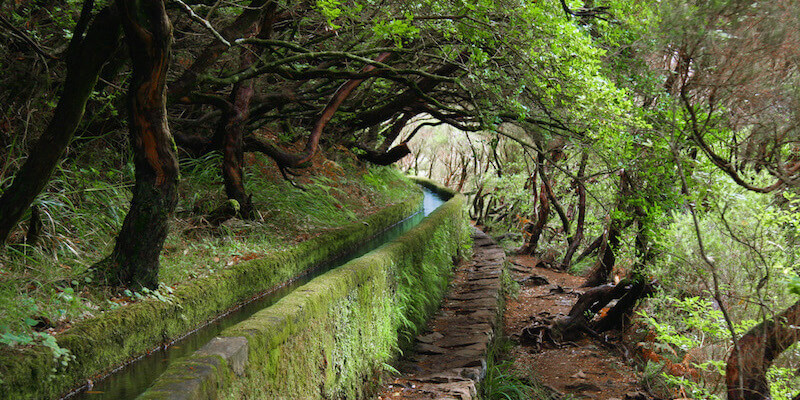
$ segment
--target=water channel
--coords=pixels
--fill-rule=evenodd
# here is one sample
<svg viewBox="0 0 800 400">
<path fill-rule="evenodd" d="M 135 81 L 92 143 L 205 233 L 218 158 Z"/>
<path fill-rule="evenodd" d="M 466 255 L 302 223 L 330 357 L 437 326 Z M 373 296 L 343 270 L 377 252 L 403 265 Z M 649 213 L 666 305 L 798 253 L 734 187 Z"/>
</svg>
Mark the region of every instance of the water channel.
<svg viewBox="0 0 800 400">
<path fill-rule="evenodd" d="M 148 388 L 167 368 L 170 364 L 191 354 L 226 329 L 248 318 L 255 313 L 271 305 L 294 290 L 320 275 L 378 248 L 382 245 L 395 239 L 418 224 L 445 201 L 437 194 L 423 187 L 424 196 L 422 205 L 419 211 L 335 259 L 317 266 L 283 286 L 264 293 L 259 297 L 223 315 L 176 341 L 137 359 L 113 372 L 101 380 L 95 382 L 91 388 L 84 387 L 65 397 L 71 400 L 123 400 L 134 399 Z"/>
</svg>

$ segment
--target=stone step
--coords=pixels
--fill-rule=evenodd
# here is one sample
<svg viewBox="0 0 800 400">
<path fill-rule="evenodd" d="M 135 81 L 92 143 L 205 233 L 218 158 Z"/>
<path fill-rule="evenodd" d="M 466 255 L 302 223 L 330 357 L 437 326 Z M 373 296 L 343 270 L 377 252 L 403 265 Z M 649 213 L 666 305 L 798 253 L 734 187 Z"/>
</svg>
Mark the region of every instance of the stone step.
<svg viewBox="0 0 800 400">
<path fill-rule="evenodd" d="M 473 232 L 473 257 L 471 261 L 463 262 L 457 267 L 450 291 L 445 297 L 439 311 L 428 324 L 429 330 L 417 336 L 413 349 L 397 366 L 402 375 L 382 391 L 386 398 L 397 399 L 446 399 L 469 400 L 477 399 L 477 384 L 485 373 L 487 348 L 493 337 L 495 324 L 498 319 L 502 269 L 505 263 L 505 253 L 494 241 L 478 229 Z"/>
</svg>

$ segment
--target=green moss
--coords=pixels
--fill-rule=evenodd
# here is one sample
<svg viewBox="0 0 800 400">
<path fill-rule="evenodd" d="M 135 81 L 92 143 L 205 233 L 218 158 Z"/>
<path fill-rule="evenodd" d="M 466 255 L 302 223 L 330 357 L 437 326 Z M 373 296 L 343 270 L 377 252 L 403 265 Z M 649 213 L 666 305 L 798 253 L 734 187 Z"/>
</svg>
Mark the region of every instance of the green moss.
<svg viewBox="0 0 800 400">
<path fill-rule="evenodd" d="M 246 378 L 235 380 L 231 387 L 224 389 L 222 399 L 253 398 L 336 398 L 347 399 L 364 398 L 378 377 L 383 364 L 397 354 L 399 349 L 423 326 L 428 316 L 437 309 L 452 274 L 453 258 L 462 252 L 470 232 L 464 213 L 465 197 L 456 195 L 416 227 L 390 244 L 319 277 L 243 322 L 223 332 L 223 336 L 243 336 L 247 338 L 250 352 Z"/>
<path fill-rule="evenodd" d="M 170 400 L 175 399 L 174 393 L 177 391 L 183 394 L 185 399 L 200 400 L 213 400 L 217 398 L 220 389 L 230 384 L 233 374 L 227 363 L 219 356 L 193 356 L 175 363 L 175 368 L 171 368 L 162 375 L 156 384 L 138 398 L 142 400 Z"/>
<path fill-rule="evenodd" d="M 454 190 L 441 185 L 437 182 L 427 178 L 416 176 L 409 176 L 409 179 L 423 186 L 437 194 L 444 197 L 449 198 L 459 193 Z"/>
<path fill-rule="evenodd" d="M 54 398 L 81 384 L 89 377 L 94 376 L 137 355 L 143 354 L 167 340 L 178 337 L 205 321 L 262 291 L 280 284 L 319 263 L 335 256 L 410 214 L 418 208 L 422 195 L 416 193 L 402 202 L 389 207 L 368 217 L 364 223 L 354 223 L 304 242 L 290 249 L 262 258 L 242 263 L 209 277 L 195 280 L 177 288 L 172 303 L 149 300 L 107 312 L 95 318 L 82 321 L 57 338 L 59 345 L 69 350 L 76 358 L 64 369 L 58 369 L 55 374 L 50 373 L 55 366 L 48 350 L 33 348 L 18 350 L 4 349 L 0 356 L 1 398 L 18 399 L 35 399 Z"/>
</svg>

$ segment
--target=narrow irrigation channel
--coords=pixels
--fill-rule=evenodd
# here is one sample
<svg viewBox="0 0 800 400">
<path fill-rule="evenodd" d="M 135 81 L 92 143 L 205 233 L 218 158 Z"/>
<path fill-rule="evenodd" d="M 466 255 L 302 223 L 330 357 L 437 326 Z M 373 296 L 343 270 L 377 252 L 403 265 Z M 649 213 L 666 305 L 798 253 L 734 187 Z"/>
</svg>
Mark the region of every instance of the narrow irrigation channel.
<svg viewBox="0 0 800 400">
<path fill-rule="evenodd" d="M 182 338 L 152 352 L 118 369 L 91 386 L 87 385 L 65 397 L 65 399 L 94 400 L 121 400 L 134 399 L 148 388 L 167 368 L 170 364 L 191 354 L 227 328 L 245 320 L 260 310 L 273 304 L 294 290 L 320 275 L 378 248 L 385 243 L 392 241 L 418 224 L 445 201 L 437 194 L 422 186 L 424 197 L 421 209 L 404 220 L 388 228 L 371 239 L 354 248 L 349 252 L 335 259 L 319 265 L 284 285 L 264 293 L 251 301 L 221 316 Z"/>
</svg>

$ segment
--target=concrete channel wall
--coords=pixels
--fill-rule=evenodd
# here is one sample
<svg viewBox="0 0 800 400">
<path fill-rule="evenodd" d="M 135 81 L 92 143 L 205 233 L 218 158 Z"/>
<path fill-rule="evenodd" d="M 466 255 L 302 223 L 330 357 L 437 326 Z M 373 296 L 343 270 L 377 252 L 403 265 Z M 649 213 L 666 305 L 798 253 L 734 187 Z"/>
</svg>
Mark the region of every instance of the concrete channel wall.
<svg viewBox="0 0 800 400">
<path fill-rule="evenodd" d="M 67 331 L 57 336 L 58 343 L 75 357 L 65 368 L 55 363 L 49 349 L 37 347 L 0 353 L 0 399 L 52 399 L 86 383 L 88 378 L 100 374 L 132 358 L 146 353 L 168 340 L 180 337 L 202 323 L 251 298 L 264 290 L 280 285 L 319 263 L 334 257 L 373 236 L 416 211 L 422 199 L 421 191 L 402 202 L 382 210 L 368 217 L 364 222 L 358 222 L 314 238 L 286 251 L 238 264 L 209 277 L 194 280 L 177 288 L 169 302 L 150 299 L 105 313 L 95 318 L 79 322 Z"/>
<path fill-rule="evenodd" d="M 241 398 L 302 399 L 328 398 L 355 399 L 367 396 L 387 362 L 398 354 L 398 349 L 409 343 L 430 314 L 436 310 L 452 275 L 453 261 L 470 247 L 470 229 L 465 211 L 465 197 L 421 179 L 421 184 L 452 197 L 417 226 L 399 238 L 368 254 L 320 276 L 243 322 L 229 329 L 186 360 L 172 365 L 140 399 L 237 399 Z"/>
</svg>

